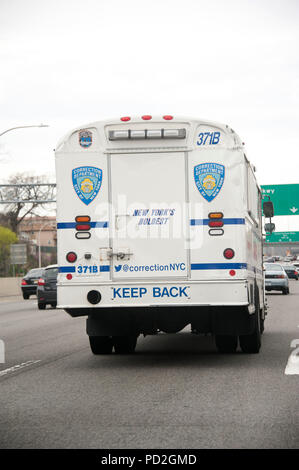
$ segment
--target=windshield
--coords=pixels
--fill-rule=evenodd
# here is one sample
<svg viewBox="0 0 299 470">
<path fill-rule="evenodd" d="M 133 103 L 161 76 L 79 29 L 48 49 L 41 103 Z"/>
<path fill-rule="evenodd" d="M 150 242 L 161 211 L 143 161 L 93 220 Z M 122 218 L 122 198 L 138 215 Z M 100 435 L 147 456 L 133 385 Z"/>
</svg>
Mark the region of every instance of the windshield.
<svg viewBox="0 0 299 470">
<path fill-rule="evenodd" d="M 282 267 L 286 270 L 290 270 L 294 271 L 295 269 L 295 267 L 290 265 L 286 265 Z"/>
<path fill-rule="evenodd" d="M 47 279 L 56 279 L 58 274 L 58 268 L 56 267 L 54 268 L 50 268 L 45 270 L 44 274 L 44 278 Z"/>
<path fill-rule="evenodd" d="M 37 269 L 33 269 L 28 272 L 26 276 L 28 276 L 41 277 L 43 273 L 43 269 L 41 269 L 35 268 Z"/>
<path fill-rule="evenodd" d="M 269 263 L 270 264 L 265 264 L 265 267 L 266 271 L 281 271 L 284 269 L 281 266 L 281 265 Z"/>
</svg>

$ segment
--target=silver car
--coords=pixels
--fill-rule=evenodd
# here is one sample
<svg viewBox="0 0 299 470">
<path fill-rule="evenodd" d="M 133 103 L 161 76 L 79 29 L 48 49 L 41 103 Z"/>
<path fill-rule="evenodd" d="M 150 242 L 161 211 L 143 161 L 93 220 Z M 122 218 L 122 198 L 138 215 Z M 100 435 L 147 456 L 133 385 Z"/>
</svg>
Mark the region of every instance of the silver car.
<svg viewBox="0 0 299 470">
<path fill-rule="evenodd" d="M 284 269 L 280 264 L 274 263 L 264 263 L 265 271 L 265 287 L 266 291 L 276 290 L 281 291 L 284 295 L 289 294 L 289 282 L 288 277 Z"/>
</svg>

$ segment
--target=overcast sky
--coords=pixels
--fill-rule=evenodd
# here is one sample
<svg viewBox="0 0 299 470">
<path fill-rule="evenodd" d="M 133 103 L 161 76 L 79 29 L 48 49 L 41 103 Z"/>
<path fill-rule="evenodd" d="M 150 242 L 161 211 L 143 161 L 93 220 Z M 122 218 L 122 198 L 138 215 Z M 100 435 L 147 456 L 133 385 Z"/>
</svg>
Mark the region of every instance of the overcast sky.
<svg viewBox="0 0 299 470">
<path fill-rule="evenodd" d="M 77 125 L 122 115 L 169 114 L 203 118 L 229 124 L 240 136 L 245 143 L 249 159 L 256 165 L 259 184 L 299 183 L 299 162 L 297 144 L 299 114 L 298 55 L 299 37 L 299 0 L 183 0 L 4 0 L 0 0 L 0 52 L 1 56 L 0 79 L 0 132 L 10 127 L 43 122 L 49 124 L 49 128 L 17 130 L 0 137 L 1 182 L 17 171 L 26 171 L 32 174 L 48 174 L 51 180 L 55 179 L 53 150 L 61 136 Z"/>
</svg>

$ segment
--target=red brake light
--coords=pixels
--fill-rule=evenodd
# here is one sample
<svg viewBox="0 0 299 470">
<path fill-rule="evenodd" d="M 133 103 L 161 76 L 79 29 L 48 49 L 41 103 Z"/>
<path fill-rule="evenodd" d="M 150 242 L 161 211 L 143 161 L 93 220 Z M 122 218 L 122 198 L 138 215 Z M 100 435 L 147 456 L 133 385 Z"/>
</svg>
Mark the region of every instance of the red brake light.
<svg viewBox="0 0 299 470">
<path fill-rule="evenodd" d="M 225 249 L 223 253 L 223 256 L 227 259 L 232 259 L 234 257 L 235 253 L 233 249 L 229 248 L 227 249 Z"/>
<path fill-rule="evenodd" d="M 150 115 L 143 115 L 142 118 L 144 120 L 151 120 L 152 118 L 152 116 Z"/>
<path fill-rule="evenodd" d="M 222 227 L 224 225 L 223 221 L 219 220 L 210 220 L 208 224 L 209 227 Z"/>
<path fill-rule="evenodd" d="M 76 230 L 81 231 L 86 231 L 90 230 L 91 227 L 90 224 L 77 224 L 76 226 Z"/>
<path fill-rule="evenodd" d="M 130 121 L 132 119 L 130 117 L 126 116 L 125 117 L 121 117 L 120 120 L 126 122 L 126 121 Z"/>
<path fill-rule="evenodd" d="M 21 281 L 21 285 L 27 285 L 27 283 L 24 279 Z"/>
<path fill-rule="evenodd" d="M 41 277 L 38 281 L 38 285 L 41 286 L 43 286 L 45 284 L 45 280 L 42 278 Z"/>
<path fill-rule="evenodd" d="M 173 116 L 169 115 L 164 115 L 163 118 L 165 120 L 172 120 L 173 118 Z"/>
<path fill-rule="evenodd" d="M 75 252 L 68 252 L 66 256 L 67 261 L 71 263 L 75 262 L 77 260 L 77 256 Z"/>
<path fill-rule="evenodd" d="M 231 276 L 235 276 L 236 272 L 236 271 L 232 269 L 232 270 L 229 271 L 229 273 Z"/>
</svg>

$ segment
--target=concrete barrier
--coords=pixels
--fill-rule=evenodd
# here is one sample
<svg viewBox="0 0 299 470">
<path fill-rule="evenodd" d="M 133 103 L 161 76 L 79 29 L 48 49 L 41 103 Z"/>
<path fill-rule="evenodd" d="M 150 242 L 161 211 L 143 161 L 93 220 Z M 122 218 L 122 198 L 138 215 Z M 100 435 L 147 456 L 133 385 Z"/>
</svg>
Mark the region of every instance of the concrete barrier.
<svg viewBox="0 0 299 470">
<path fill-rule="evenodd" d="M 22 294 L 20 284 L 21 286 L 21 282 L 22 278 L 20 277 L 10 277 L 8 278 L 0 278 L 0 297 L 4 297 L 21 295 Z"/>
</svg>

